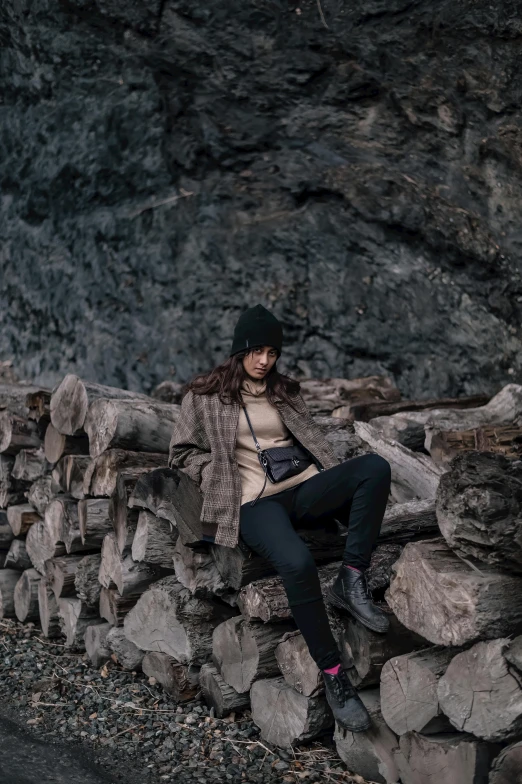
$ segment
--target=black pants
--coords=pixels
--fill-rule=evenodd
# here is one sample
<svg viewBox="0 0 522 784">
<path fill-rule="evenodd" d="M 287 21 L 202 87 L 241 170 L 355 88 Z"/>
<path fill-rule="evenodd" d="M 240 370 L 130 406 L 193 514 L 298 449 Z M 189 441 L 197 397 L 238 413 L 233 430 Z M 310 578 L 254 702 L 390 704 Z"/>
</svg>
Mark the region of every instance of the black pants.
<svg viewBox="0 0 522 784">
<path fill-rule="evenodd" d="M 378 455 L 369 454 L 352 459 L 320 473 L 293 488 L 260 500 L 253 506 L 248 503 L 241 505 L 240 522 L 240 534 L 245 543 L 255 552 L 267 559 L 281 577 L 296 624 L 302 633 L 312 656 L 322 670 L 339 664 L 339 653 L 329 625 L 322 597 L 316 565 L 309 550 L 294 528 L 296 524 L 301 528 L 316 527 L 333 516 L 348 527 L 348 531 L 343 562 L 363 570 L 368 567 L 373 547 L 380 531 L 390 487 L 390 467 L 388 462 Z"/>
</svg>

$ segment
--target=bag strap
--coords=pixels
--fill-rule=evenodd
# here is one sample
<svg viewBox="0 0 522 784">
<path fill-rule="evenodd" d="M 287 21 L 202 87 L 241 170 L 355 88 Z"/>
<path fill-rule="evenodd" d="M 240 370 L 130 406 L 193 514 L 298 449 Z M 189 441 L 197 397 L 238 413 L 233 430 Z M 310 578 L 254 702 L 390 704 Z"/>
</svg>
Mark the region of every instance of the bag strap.
<svg viewBox="0 0 522 784">
<path fill-rule="evenodd" d="M 252 435 L 257 451 L 260 452 L 262 451 L 256 437 L 245 405 L 243 404 L 242 406 Z"/>
</svg>

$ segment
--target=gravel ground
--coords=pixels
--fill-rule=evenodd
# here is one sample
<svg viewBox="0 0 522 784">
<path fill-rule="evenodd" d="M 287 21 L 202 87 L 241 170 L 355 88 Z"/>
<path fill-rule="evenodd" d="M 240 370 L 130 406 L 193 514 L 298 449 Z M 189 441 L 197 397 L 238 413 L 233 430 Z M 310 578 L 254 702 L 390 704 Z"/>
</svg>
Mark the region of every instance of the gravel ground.
<svg viewBox="0 0 522 784">
<path fill-rule="evenodd" d="M 366 784 L 362 778 L 347 773 L 328 737 L 323 742 L 296 748 L 291 752 L 280 750 L 260 740 L 259 733 L 248 712 L 220 720 L 213 717 L 211 710 L 199 699 L 179 705 L 172 701 L 159 685 L 141 673 L 123 671 L 117 662 L 110 661 L 98 670 L 93 668 L 86 654 L 73 652 L 60 642 L 44 640 L 38 627 L 3 619 L 0 623 L 0 704 L 7 710 L 16 711 L 17 721 L 30 727 L 36 734 L 49 742 L 70 741 L 91 750 L 94 760 L 109 771 L 114 782 L 125 781 L 131 784 L 135 775 L 141 783 L 211 784 L 215 782 L 235 784 L 255 784 L 259 782 L 336 782 L 340 784 Z"/>
</svg>

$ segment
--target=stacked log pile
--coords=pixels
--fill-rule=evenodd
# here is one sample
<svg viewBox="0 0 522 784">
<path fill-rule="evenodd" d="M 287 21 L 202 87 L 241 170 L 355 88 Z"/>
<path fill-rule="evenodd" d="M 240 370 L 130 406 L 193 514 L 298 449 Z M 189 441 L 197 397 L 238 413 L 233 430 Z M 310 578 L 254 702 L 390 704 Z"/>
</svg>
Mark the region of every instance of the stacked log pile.
<svg viewBox="0 0 522 784">
<path fill-rule="evenodd" d="M 522 732 L 522 440 L 522 387 L 511 383 L 490 400 L 481 397 L 405 402 L 388 378 L 303 381 L 303 394 L 340 461 L 373 451 L 389 460 L 392 470 L 392 492 L 368 575 L 370 587 L 390 618 L 390 632 L 383 636 L 370 631 L 349 615 L 327 607 L 343 660 L 373 720 L 370 732 L 354 734 L 336 726 L 323 692 L 321 676 L 293 620 L 282 584 L 269 565 L 240 543 L 234 550 L 202 542 L 200 491 L 184 473 L 167 466 L 169 440 L 180 409 L 181 389 L 168 386 L 157 398 L 103 386 L 68 375 L 53 391 L 15 384 L 0 386 L 0 616 L 41 623 L 43 634 L 85 651 L 96 668 L 115 657 L 123 667 L 154 677 L 177 701 L 191 700 L 200 691 L 218 717 L 249 708 L 265 740 L 286 748 L 333 731 L 338 753 L 350 770 L 376 782 L 475 784 L 481 782 L 502 783 L 520 771 Z M 337 574 L 346 536 L 345 521 L 328 520 L 323 529 L 301 531 L 316 560 L 323 591 Z"/>
</svg>

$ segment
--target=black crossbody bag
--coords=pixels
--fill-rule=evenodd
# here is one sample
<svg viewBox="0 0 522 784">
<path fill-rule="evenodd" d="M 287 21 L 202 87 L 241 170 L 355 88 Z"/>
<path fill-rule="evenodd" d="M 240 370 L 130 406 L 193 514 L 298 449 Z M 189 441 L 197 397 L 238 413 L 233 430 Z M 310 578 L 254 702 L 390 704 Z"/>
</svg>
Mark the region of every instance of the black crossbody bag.
<svg viewBox="0 0 522 784">
<path fill-rule="evenodd" d="M 274 484 L 296 475 L 300 473 L 314 463 L 307 452 L 299 446 L 281 447 L 276 447 L 262 450 L 255 435 L 246 407 L 242 405 L 256 447 L 258 458 L 265 475 L 265 481 L 261 491 L 254 501 L 251 502 L 251 507 L 255 504 L 265 490 L 267 480 Z"/>
</svg>

